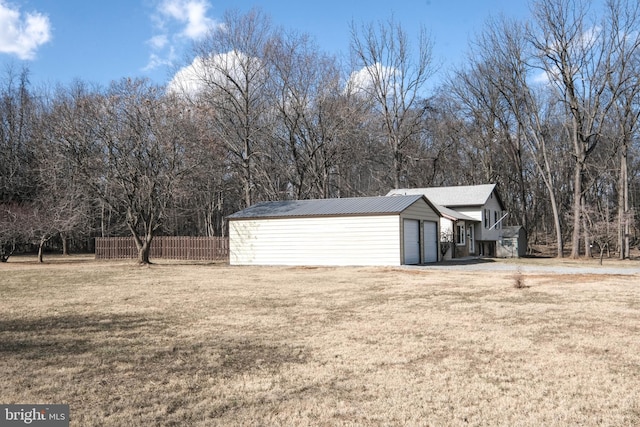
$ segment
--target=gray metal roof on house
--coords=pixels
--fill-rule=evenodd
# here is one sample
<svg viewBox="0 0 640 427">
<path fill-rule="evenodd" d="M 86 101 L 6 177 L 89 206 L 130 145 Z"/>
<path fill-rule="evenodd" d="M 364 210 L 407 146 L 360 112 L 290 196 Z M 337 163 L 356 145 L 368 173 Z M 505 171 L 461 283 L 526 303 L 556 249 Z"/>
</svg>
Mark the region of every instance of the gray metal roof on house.
<svg viewBox="0 0 640 427">
<path fill-rule="evenodd" d="M 388 197 L 383 196 L 375 197 L 342 198 L 261 202 L 228 216 L 229 219 L 239 219 L 297 217 L 318 216 L 359 215 L 372 215 L 399 214 L 417 201 L 424 198 L 422 194 Z"/>
<path fill-rule="evenodd" d="M 420 194 L 425 195 L 428 200 L 435 204 L 447 207 L 474 206 L 479 206 L 484 205 L 491 195 L 495 188 L 495 184 L 485 184 L 481 185 L 461 186 L 398 189 L 391 190 L 386 196 L 397 195 L 409 195 Z M 498 199 L 501 205 L 503 203 Z"/>
</svg>

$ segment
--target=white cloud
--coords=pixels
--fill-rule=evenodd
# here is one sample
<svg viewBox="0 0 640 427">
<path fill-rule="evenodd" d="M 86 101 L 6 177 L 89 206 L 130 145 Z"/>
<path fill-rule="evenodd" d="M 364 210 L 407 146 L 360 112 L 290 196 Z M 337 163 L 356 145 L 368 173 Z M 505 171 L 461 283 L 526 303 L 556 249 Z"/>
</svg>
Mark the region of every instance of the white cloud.
<svg viewBox="0 0 640 427">
<path fill-rule="evenodd" d="M 0 53 L 6 53 L 15 55 L 21 59 L 26 60 L 35 58 L 35 54 L 38 47 L 51 39 L 51 27 L 49 17 L 38 12 L 33 12 L 22 15 L 19 9 L 8 4 L 0 0 Z"/>
<path fill-rule="evenodd" d="M 161 66 L 172 66 L 172 59 L 165 58 L 153 53 L 150 54 L 149 60 L 147 64 L 143 69 L 143 71 L 147 71 L 152 70 Z M 170 58 L 174 56 L 173 54 L 168 55 Z"/>
<path fill-rule="evenodd" d="M 213 19 L 206 15 L 211 6 L 208 0 L 161 0 L 157 5 L 156 9 L 151 17 L 156 33 L 147 43 L 151 46 L 152 51 L 149 62 L 145 69 L 147 70 L 172 63 L 174 59 L 173 54 L 179 46 L 186 42 L 200 40 L 205 37 L 210 30 L 219 24 Z"/>
<path fill-rule="evenodd" d="M 188 98 L 195 97 L 202 91 L 204 87 L 201 76 L 204 72 L 205 67 L 204 62 L 201 57 L 196 57 L 191 64 L 180 69 L 174 76 L 167 86 L 167 92 L 175 94 L 182 95 Z"/>
<path fill-rule="evenodd" d="M 531 77 L 531 81 L 535 84 L 549 84 L 552 78 L 552 76 L 550 76 L 548 72 L 545 71 L 541 71 Z"/>
<path fill-rule="evenodd" d="M 159 50 L 164 48 L 168 43 L 168 39 L 167 35 L 163 34 L 162 35 L 158 35 L 151 38 L 148 42 L 154 50 Z"/>
<path fill-rule="evenodd" d="M 234 91 L 234 86 L 230 83 L 229 79 L 240 81 L 244 80 L 245 71 L 249 68 L 260 68 L 261 64 L 259 59 L 250 57 L 241 52 L 231 51 L 226 53 L 214 55 L 206 59 L 200 57 L 196 57 L 191 64 L 180 69 L 174 76 L 167 86 L 168 92 L 181 95 L 190 98 L 194 98 L 201 94 L 204 89 L 208 86 L 228 86 L 230 91 Z"/>
<path fill-rule="evenodd" d="M 197 40 L 203 38 L 207 33 L 211 27 L 215 25 L 215 21 L 206 16 L 207 10 L 210 6 L 205 0 L 164 0 L 159 7 L 159 13 L 166 18 L 174 20 L 185 26 L 181 33 L 183 36 L 193 40 Z"/>
<path fill-rule="evenodd" d="M 348 81 L 346 90 L 351 93 L 357 93 L 372 94 L 376 89 L 377 84 L 381 83 L 387 87 L 391 88 L 394 83 L 395 78 L 398 77 L 399 72 L 395 69 L 391 67 L 387 67 L 377 62 L 376 64 L 365 67 L 357 71 L 352 72 Z"/>
<path fill-rule="evenodd" d="M 556 57 L 563 55 L 566 50 L 572 59 L 580 57 L 594 48 L 602 36 L 602 27 L 598 26 L 594 26 L 584 31 L 580 36 L 563 43 L 556 41 L 549 42 L 545 52 L 541 52 L 542 59 L 545 55 L 550 55 Z M 531 76 L 530 81 L 535 84 L 548 85 L 555 83 L 561 83 L 562 77 L 561 71 L 558 66 L 551 62 L 542 60 L 539 65 L 544 68 Z M 574 65 L 571 71 L 572 78 L 578 78 L 582 72 L 580 68 Z"/>
</svg>

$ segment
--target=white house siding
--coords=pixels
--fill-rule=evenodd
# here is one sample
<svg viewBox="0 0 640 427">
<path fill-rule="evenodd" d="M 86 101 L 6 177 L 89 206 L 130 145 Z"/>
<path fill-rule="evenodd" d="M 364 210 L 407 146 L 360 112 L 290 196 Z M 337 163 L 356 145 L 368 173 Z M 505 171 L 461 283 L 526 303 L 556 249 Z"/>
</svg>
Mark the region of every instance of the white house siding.
<svg viewBox="0 0 640 427">
<path fill-rule="evenodd" d="M 503 213 L 496 196 L 492 194 L 493 197 L 490 197 L 484 205 L 484 209 L 488 209 L 490 217 L 488 224 L 488 228 L 494 227 L 490 230 L 484 226 L 484 218 L 480 218 L 481 222 L 478 224 L 480 232 L 480 237 L 476 236 L 476 240 L 492 240 L 497 241 L 501 239 L 502 235 L 502 228 L 504 223 L 504 219 L 498 226 L 494 226 L 496 218 L 496 211 L 498 220 L 502 217 Z"/>
<path fill-rule="evenodd" d="M 415 219 L 433 221 L 438 221 L 440 217 L 424 200 L 418 200 L 410 206 L 405 209 L 401 214 L 401 218 L 406 219 Z"/>
<path fill-rule="evenodd" d="M 476 241 L 496 241 L 501 239 L 502 233 L 502 225 L 505 220 L 500 223 L 500 227 L 493 227 L 490 231 L 488 228 L 491 228 L 495 223 L 495 212 L 498 211 L 498 219 L 500 219 L 504 213 L 501 209 L 500 205 L 495 196 L 492 198 L 488 199 L 485 205 L 481 207 L 456 207 L 455 210 L 480 222 L 475 225 L 475 230 L 476 232 L 474 237 Z M 485 228 L 483 215 L 484 209 L 488 209 L 490 216 L 487 229 Z"/>
<path fill-rule="evenodd" d="M 230 264 L 235 265 L 401 265 L 401 232 L 399 215 L 322 217 L 309 217 L 270 219 L 252 219 L 230 220 L 229 225 L 230 247 Z"/>
</svg>

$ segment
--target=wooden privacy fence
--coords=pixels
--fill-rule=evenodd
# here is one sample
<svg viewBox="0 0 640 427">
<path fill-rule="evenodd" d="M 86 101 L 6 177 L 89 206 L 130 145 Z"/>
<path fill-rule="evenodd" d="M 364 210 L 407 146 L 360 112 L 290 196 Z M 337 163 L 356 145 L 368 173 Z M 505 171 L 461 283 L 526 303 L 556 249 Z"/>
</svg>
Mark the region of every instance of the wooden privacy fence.
<svg viewBox="0 0 640 427">
<path fill-rule="evenodd" d="M 229 242 L 227 237 L 188 237 L 159 236 L 152 238 L 150 258 L 157 258 L 179 260 L 228 260 L 229 254 Z M 96 259 L 137 259 L 138 251 L 133 237 L 116 237 L 102 238 L 98 237 L 95 242 L 95 253 Z"/>
</svg>

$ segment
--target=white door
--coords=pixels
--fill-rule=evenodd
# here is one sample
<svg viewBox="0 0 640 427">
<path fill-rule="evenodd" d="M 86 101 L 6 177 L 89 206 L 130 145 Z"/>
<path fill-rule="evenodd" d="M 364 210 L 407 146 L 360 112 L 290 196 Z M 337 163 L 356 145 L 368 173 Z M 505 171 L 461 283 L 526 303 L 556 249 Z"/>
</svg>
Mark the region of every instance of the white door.
<svg viewBox="0 0 640 427">
<path fill-rule="evenodd" d="M 438 245 L 437 226 L 436 222 L 426 221 L 423 224 L 424 229 L 423 234 L 424 256 L 424 262 L 438 262 Z"/>
<path fill-rule="evenodd" d="M 404 219 L 404 230 L 403 234 L 404 240 L 404 264 L 420 264 L 420 245 L 419 220 L 414 220 Z"/>
</svg>

